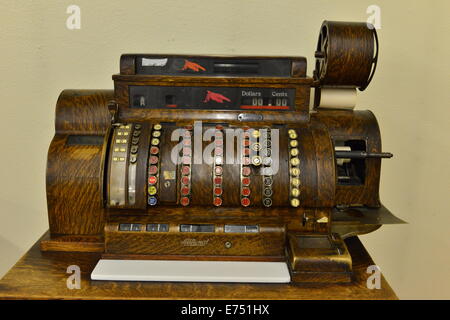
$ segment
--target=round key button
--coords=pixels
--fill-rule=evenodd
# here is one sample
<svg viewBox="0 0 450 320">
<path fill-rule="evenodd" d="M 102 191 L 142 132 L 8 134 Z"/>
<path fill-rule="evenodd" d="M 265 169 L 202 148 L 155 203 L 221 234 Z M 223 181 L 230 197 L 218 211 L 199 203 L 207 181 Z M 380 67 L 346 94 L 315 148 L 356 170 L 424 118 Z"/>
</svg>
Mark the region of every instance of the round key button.
<svg viewBox="0 0 450 320">
<path fill-rule="evenodd" d="M 223 191 L 221 187 L 217 187 L 215 188 L 214 189 L 214 195 L 219 196 L 221 195 Z"/>
<path fill-rule="evenodd" d="M 153 131 L 152 136 L 157 138 L 161 136 L 161 131 Z"/>
<path fill-rule="evenodd" d="M 190 170 L 189 166 L 183 166 L 181 172 L 182 170 L 182 174 L 185 175 L 189 175 L 190 171 Z"/>
<path fill-rule="evenodd" d="M 290 152 L 291 156 L 297 156 L 299 154 L 299 150 L 296 148 L 292 148 Z"/>
<path fill-rule="evenodd" d="M 253 143 L 251 147 L 253 149 L 251 150 L 258 151 L 261 149 L 261 145 L 258 143 L 254 143 L 254 145 Z"/>
<path fill-rule="evenodd" d="M 183 145 L 186 146 L 191 146 L 191 139 L 184 138 L 183 141 Z"/>
<path fill-rule="evenodd" d="M 183 176 L 181 179 L 182 184 L 187 185 L 189 184 L 190 180 L 189 176 Z"/>
<path fill-rule="evenodd" d="M 155 185 L 157 182 L 157 177 L 155 176 L 150 176 L 148 179 L 148 183 L 151 185 Z"/>
<path fill-rule="evenodd" d="M 189 202 L 189 198 L 187 197 L 182 197 L 180 200 L 180 204 L 183 206 L 188 206 L 190 201 Z"/>
<path fill-rule="evenodd" d="M 149 185 L 148 190 L 149 195 L 155 195 L 157 192 L 157 188 L 154 186 L 150 186 Z"/>
<path fill-rule="evenodd" d="M 252 159 L 252 164 L 256 166 L 257 166 L 261 165 L 262 161 L 260 156 L 253 156 Z"/>
<path fill-rule="evenodd" d="M 269 197 L 272 196 L 273 192 L 271 188 L 269 187 L 270 188 L 265 188 L 263 192 L 265 197 Z"/>
<path fill-rule="evenodd" d="M 300 184 L 300 179 L 296 178 L 292 178 L 291 180 L 291 184 L 295 187 L 298 187 Z"/>
<path fill-rule="evenodd" d="M 290 160 L 291 164 L 291 165 L 295 166 L 299 165 L 300 162 L 299 158 L 293 158 Z"/>
<path fill-rule="evenodd" d="M 152 146 L 150 149 L 150 153 L 155 155 L 156 154 L 160 153 L 159 152 L 159 148 L 155 146 Z"/>
<path fill-rule="evenodd" d="M 269 186 L 271 186 L 273 182 L 273 179 L 270 177 L 265 177 L 264 180 L 264 185 Z"/>
<path fill-rule="evenodd" d="M 150 196 L 148 199 L 148 204 L 151 206 L 153 206 L 157 204 L 157 198 L 153 196 Z"/>
<path fill-rule="evenodd" d="M 217 185 L 221 185 L 222 183 L 222 177 L 215 177 L 214 180 L 214 184 Z"/>
<path fill-rule="evenodd" d="M 295 199 L 291 199 L 291 206 L 294 207 L 298 207 L 300 205 L 300 201 L 298 199 L 294 198 Z"/>
<path fill-rule="evenodd" d="M 221 166 L 216 166 L 214 170 L 216 176 L 217 175 L 222 175 L 223 169 Z"/>
<path fill-rule="evenodd" d="M 159 145 L 160 141 L 158 138 L 154 138 L 151 140 L 151 144 L 155 146 Z"/>
<path fill-rule="evenodd" d="M 243 167 L 242 170 L 242 175 L 245 176 L 249 176 L 251 174 L 251 170 L 250 167 Z"/>
<path fill-rule="evenodd" d="M 258 130 L 253 130 L 252 133 L 251 133 L 254 138 L 256 138 L 260 137 L 260 131 Z"/>
<path fill-rule="evenodd" d="M 161 130 L 162 127 L 161 124 L 155 124 L 153 127 L 154 130 Z"/>
<path fill-rule="evenodd" d="M 130 163 L 136 163 L 137 161 L 137 156 L 134 154 L 133 153 L 130 157 Z M 123 159 L 125 158 L 120 158 Z"/>
<path fill-rule="evenodd" d="M 141 131 L 140 130 L 136 130 L 133 132 L 133 136 L 135 137 L 139 137 L 141 133 Z"/>
<path fill-rule="evenodd" d="M 242 164 L 245 165 L 250 165 L 251 161 L 249 157 L 243 157 L 242 160 Z"/>
<path fill-rule="evenodd" d="M 183 156 L 182 159 L 182 163 L 186 165 L 189 165 L 191 162 L 191 157 L 187 156 Z"/>
<path fill-rule="evenodd" d="M 184 128 L 187 130 L 192 130 L 193 128 L 193 126 L 191 125 L 186 125 Z"/>
<path fill-rule="evenodd" d="M 297 147 L 298 145 L 298 141 L 296 140 L 292 140 L 289 142 L 291 147 Z"/>
<path fill-rule="evenodd" d="M 150 166 L 149 169 L 149 174 L 152 174 L 153 175 L 157 173 L 158 171 L 158 167 L 156 166 Z"/>
<path fill-rule="evenodd" d="M 298 176 L 300 173 L 300 169 L 298 168 L 292 168 L 291 171 L 291 175 L 294 176 Z"/>
<path fill-rule="evenodd" d="M 223 149 L 220 147 L 216 147 L 214 153 L 216 154 L 214 155 L 221 156 L 223 155 Z"/>
<path fill-rule="evenodd" d="M 215 129 L 216 128 L 218 130 L 223 130 L 224 127 L 221 125 L 216 125 Z"/>
<path fill-rule="evenodd" d="M 216 156 L 215 159 L 215 164 L 218 165 L 222 165 L 223 163 L 223 157 L 219 156 Z"/>
<path fill-rule="evenodd" d="M 160 159 L 156 156 L 150 156 L 150 164 L 157 164 L 159 160 Z"/>
<path fill-rule="evenodd" d="M 269 198 L 265 198 L 263 201 L 263 205 L 266 207 L 268 207 L 272 206 L 272 200 Z"/>
<path fill-rule="evenodd" d="M 245 177 L 243 178 L 242 179 L 242 185 L 246 186 L 250 185 L 251 181 L 249 177 Z"/>
<path fill-rule="evenodd" d="M 245 207 L 249 206 L 250 204 L 250 199 L 248 198 L 242 198 L 241 201 L 241 205 Z"/>
<path fill-rule="evenodd" d="M 134 127 L 136 130 L 140 130 L 142 127 L 142 125 L 140 124 L 135 124 Z"/>
<path fill-rule="evenodd" d="M 250 188 L 246 187 L 243 187 L 241 191 L 241 194 L 244 196 L 249 196 L 251 192 Z"/>
<path fill-rule="evenodd" d="M 245 138 L 242 142 L 242 144 L 245 148 L 246 147 L 250 146 L 250 141 L 246 139 Z"/>
<path fill-rule="evenodd" d="M 223 144 L 223 140 L 214 140 L 215 147 L 216 146 L 222 146 Z"/>
<path fill-rule="evenodd" d="M 181 194 L 184 196 L 188 195 L 190 191 L 191 190 L 187 187 L 182 187 L 181 190 Z"/>
<path fill-rule="evenodd" d="M 215 197 L 213 201 L 213 204 L 216 206 L 221 206 L 222 204 L 222 199 L 219 197 Z"/>
<path fill-rule="evenodd" d="M 300 194 L 300 190 L 297 188 L 293 188 L 291 191 L 291 195 L 294 197 L 298 197 Z"/>
<path fill-rule="evenodd" d="M 191 149 L 192 148 L 187 147 L 183 147 L 182 152 L 183 155 L 186 156 L 190 156 L 192 152 Z"/>
</svg>

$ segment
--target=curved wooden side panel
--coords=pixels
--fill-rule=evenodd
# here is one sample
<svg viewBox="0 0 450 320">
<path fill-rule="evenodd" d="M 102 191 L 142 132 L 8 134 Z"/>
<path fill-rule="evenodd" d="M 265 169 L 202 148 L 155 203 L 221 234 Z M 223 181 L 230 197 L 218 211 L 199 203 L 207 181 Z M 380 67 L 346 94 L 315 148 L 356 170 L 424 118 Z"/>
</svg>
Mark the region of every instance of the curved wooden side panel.
<svg viewBox="0 0 450 320">
<path fill-rule="evenodd" d="M 110 126 L 111 120 L 107 105 L 109 101 L 114 99 L 114 90 L 63 90 L 60 95 L 57 102 L 55 114 L 55 130 L 57 134 L 81 134 L 104 135 Z"/>
<path fill-rule="evenodd" d="M 376 118 L 371 111 L 365 110 L 351 111 L 329 110 L 319 110 L 311 115 L 312 118 L 321 122 L 327 127 L 333 141 L 340 140 L 361 140 L 365 142 L 367 152 L 381 152 L 381 140 L 379 128 Z M 365 180 L 363 185 L 336 185 L 336 194 L 335 201 L 337 205 L 365 205 L 375 207 L 379 207 L 381 204 L 379 198 L 379 185 L 380 179 L 381 159 L 377 158 L 369 158 L 365 160 Z"/>
<path fill-rule="evenodd" d="M 110 123 L 110 116 L 107 105 L 109 100 L 113 99 L 113 90 L 64 90 L 59 96 L 56 108 L 55 135 L 50 145 L 48 153 L 46 179 L 47 198 L 50 232 L 52 237 L 62 236 L 103 235 L 104 222 L 103 197 L 103 170 Z"/>
<path fill-rule="evenodd" d="M 51 234 L 92 235 L 102 233 L 104 223 L 102 199 L 101 194 L 102 190 L 101 186 L 102 176 L 101 164 L 103 145 L 66 145 L 67 135 L 57 135 L 52 139 L 48 154 L 46 183 L 47 187 L 47 199 L 50 229 Z"/>
</svg>

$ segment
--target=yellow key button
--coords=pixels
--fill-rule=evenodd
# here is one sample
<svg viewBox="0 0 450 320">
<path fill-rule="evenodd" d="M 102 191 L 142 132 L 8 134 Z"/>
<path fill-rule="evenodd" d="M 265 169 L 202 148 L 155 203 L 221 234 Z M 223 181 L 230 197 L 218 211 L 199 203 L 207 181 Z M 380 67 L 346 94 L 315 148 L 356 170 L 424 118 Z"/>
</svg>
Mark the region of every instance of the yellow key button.
<svg viewBox="0 0 450 320">
<path fill-rule="evenodd" d="M 161 132 L 159 131 L 153 131 L 152 135 L 154 136 L 152 137 L 160 137 L 161 136 Z"/>
<path fill-rule="evenodd" d="M 299 199 L 295 198 L 293 199 L 291 199 L 291 206 L 294 207 L 298 207 L 300 203 Z"/>
<path fill-rule="evenodd" d="M 291 171 L 291 175 L 294 176 L 298 176 L 300 174 L 300 170 L 297 168 L 292 168 Z"/>
<path fill-rule="evenodd" d="M 155 124 L 153 128 L 155 130 L 161 130 L 162 127 L 161 124 Z"/>
<path fill-rule="evenodd" d="M 296 140 L 291 140 L 290 142 L 290 146 L 293 147 L 297 147 L 298 145 L 298 141 Z"/>
<path fill-rule="evenodd" d="M 296 148 L 292 148 L 290 154 L 291 152 L 291 156 L 297 156 L 299 154 L 299 150 Z"/>
<path fill-rule="evenodd" d="M 252 131 L 252 135 L 255 139 L 256 138 L 260 137 L 260 131 L 259 130 L 256 130 Z"/>
<path fill-rule="evenodd" d="M 291 165 L 295 166 L 299 165 L 300 161 L 299 158 L 292 158 L 290 162 L 291 162 Z"/>
<path fill-rule="evenodd" d="M 300 184 L 300 179 L 296 178 L 292 178 L 291 183 L 294 187 L 298 187 Z"/>
<path fill-rule="evenodd" d="M 149 185 L 148 190 L 149 195 L 155 195 L 157 192 L 157 188 L 154 186 L 150 186 Z"/>
<path fill-rule="evenodd" d="M 300 190 L 297 188 L 293 188 L 291 191 L 291 195 L 294 197 L 298 197 L 300 194 Z"/>
<path fill-rule="evenodd" d="M 151 144 L 154 145 L 158 145 L 160 141 L 158 138 L 154 138 L 151 140 Z"/>
</svg>

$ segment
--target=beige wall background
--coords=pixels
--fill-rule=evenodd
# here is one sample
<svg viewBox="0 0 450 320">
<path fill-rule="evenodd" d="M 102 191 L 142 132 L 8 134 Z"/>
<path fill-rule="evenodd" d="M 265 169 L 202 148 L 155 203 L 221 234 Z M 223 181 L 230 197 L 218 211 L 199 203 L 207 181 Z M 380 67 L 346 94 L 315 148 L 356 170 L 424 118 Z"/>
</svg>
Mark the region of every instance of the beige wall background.
<svg viewBox="0 0 450 320">
<path fill-rule="evenodd" d="M 64 88 L 113 88 L 111 75 L 119 71 L 119 55 L 126 52 L 150 53 L 238 54 L 259 55 L 303 55 L 308 58 L 310 75 L 313 68 L 313 56 L 320 26 L 323 19 L 334 20 L 366 21 L 368 5 L 378 5 L 381 9 L 381 28 L 378 32 L 381 45 L 379 65 L 371 86 L 359 96 L 359 109 L 371 109 L 378 118 L 382 133 L 384 150 L 396 154 L 393 159 L 382 162 L 381 198 L 384 204 L 409 224 L 383 227 L 374 233 L 360 237 L 400 298 L 450 298 L 450 262 L 449 211 L 450 181 L 449 30 L 448 16 L 450 2 L 445 0 L 421 1 L 354 0 L 350 1 L 230 1 L 174 1 L 170 0 L 154 1 L 21 0 L 13 1 L 2 0 L 0 14 L 0 86 L 2 131 L 0 165 L 1 174 L 0 195 L 0 277 L 4 274 L 48 228 L 45 193 L 45 170 L 47 149 L 54 132 L 54 107 L 58 95 Z M 75 4 L 81 8 L 81 30 L 66 29 L 67 6 Z"/>
</svg>

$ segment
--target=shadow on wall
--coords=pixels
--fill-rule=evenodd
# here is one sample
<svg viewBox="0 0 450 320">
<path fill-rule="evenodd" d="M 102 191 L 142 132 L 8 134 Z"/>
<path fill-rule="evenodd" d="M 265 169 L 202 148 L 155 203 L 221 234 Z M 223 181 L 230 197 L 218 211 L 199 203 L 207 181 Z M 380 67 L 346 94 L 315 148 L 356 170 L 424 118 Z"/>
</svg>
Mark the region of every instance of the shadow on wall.
<svg viewBox="0 0 450 320">
<path fill-rule="evenodd" d="M 24 254 L 24 250 L 19 247 L 3 237 L 0 236 L 0 254 L 2 258 L 0 264 L 0 280 L 7 272 L 17 261 Z"/>
</svg>

